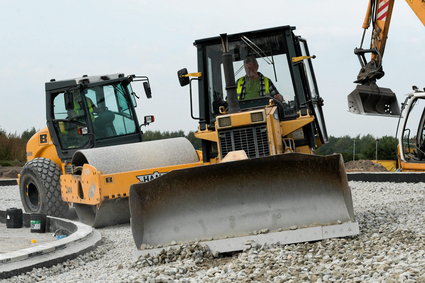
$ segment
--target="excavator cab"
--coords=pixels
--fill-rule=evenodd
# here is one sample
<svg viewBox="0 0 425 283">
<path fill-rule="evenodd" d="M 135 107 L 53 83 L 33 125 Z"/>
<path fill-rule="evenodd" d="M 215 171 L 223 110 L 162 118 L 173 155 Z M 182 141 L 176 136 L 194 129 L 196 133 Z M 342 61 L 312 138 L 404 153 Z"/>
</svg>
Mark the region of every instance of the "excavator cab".
<svg viewBox="0 0 425 283">
<path fill-rule="evenodd" d="M 407 96 L 405 102 L 404 102 L 397 135 L 399 140 L 399 146 L 398 150 L 399 154 L 399 168 L 403 171 L 412 171 L 423 172 L 425 169 L 425 91 L 421 91 L 415 88 L 415 91 Z"/>
</svg>

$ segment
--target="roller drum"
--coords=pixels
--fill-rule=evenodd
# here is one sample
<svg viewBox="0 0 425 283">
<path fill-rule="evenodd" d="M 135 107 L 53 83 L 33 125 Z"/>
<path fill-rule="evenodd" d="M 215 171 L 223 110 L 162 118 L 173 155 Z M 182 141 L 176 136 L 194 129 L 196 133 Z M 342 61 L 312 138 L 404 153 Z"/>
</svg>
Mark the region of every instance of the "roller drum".
<svg viewBox="0 0 425 283">
<path fill-rule="evenodd" d="M 76 166 L 81 166 L 87 163 L 93 166 L 104 174 L 110 174 L 138 170 L 198 162 L 199 160 L 195 150 L 190 142 L 184 138 L 168 139 L 121 145 L 81 150 L 77 151 L 72 158 L 72 164 Z M 130 214 L 128 204 L 128 197 L 108 200 L 104 200 L 100 205 L 96 206 L 76 203 L 74 204 L 79 220 L 84 223 L 96 227 L 101 227 L 125 223 L 129 222 Z M 123 191 L 127 196 L 129 188 L 123 188 Z"/>
</svg>

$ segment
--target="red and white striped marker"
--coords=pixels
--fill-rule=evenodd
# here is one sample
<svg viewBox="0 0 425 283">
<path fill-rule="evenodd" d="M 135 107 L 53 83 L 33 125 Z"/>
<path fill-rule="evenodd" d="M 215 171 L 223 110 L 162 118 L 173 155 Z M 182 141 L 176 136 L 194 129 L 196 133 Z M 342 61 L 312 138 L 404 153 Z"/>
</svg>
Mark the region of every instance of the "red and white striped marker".
<svg viewBox="0 0 425 283">
<path fill-rule="evenodd" d="M 379 0 L 378 7 L 377 20 L 380 20 L 385 21 L 387 16 L 389 5 L 389 0 Z"/>
</svg>

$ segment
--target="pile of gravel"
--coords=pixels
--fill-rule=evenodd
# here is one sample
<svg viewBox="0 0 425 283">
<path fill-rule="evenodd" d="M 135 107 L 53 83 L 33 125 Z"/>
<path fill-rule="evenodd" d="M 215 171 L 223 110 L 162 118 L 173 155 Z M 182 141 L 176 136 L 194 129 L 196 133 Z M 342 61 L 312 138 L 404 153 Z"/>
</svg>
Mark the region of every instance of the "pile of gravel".
<svg viewBox="0 0 425 283">
<path fill-rule="evenodd" d="M 353 160 L 355 161 L 350 161 L 345 163 L 345 168 L 347 172 L 387 172 L 386 168 L 380 164 L 375 163 L 370 160 Z"/>
<path fill-rule="evenodd" d="M 165 282 L 169 281 L 188 282 L 246 282 L 257 281 L 280 282 L 325 282 L 329 281 L 372 282 L 425 282 L 425 184 L 350 182 L 356 218 L 360 225 L 361 234 L 355 237 L 332 239 L 308 243 L 262 246 L 251 244 L 242 252 L 225 255 L 214 255 L 206 248 L 196 243 L 178 246 L 172 249 L 167 247 L 158 255 L 137 257 L 129 225 L 122 225 L 99 229 L 103 238 L 102 243 L 97 249 L 77 258 L 49 268 L 38 269 L 0 282 L 82 282 L 106 281 L 111 282 Z M 5 187 L 0 187 L 0 206 L 3 199 Z M 16 186 L 12 189 L 6 188 L 6 190 L 18 191 Z"/>
</svg>

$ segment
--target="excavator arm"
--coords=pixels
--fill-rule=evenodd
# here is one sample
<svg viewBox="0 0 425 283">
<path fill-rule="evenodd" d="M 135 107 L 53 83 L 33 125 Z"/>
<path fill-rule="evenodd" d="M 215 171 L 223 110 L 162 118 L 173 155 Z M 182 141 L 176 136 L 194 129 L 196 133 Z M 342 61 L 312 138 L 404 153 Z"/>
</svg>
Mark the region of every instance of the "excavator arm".
<svg viewBox="0 0 425 283">
<path fill-rule="evenodd" d="M 359 48 L 355 48 L 354 52 L 358 57 L 361 67 L 360 71 L 355 82 L 358 84 L 355 90 L 349 94 L 348 101 L 349 111 L 358 114 L 364 114 L 384 116 L 393 116 L 398 117 L 400 113 L 399 105 L 395 94 L 388 88 L 381 88 L 376 85 L 376 81 L 384 76 L 384 72 L 382 66 L 382 62 L 391 20 L 392 13 L 395 0 L 370 0 L 368 6 L 363 24 L 362 26 L 364 30 L 360 46 Z M 425 0 L 406 0 L 419 19 L 425 24 Z M 366 31 L 372 25 L 371 39 L 369 48 L 365 49 L 363 47 Z M 370 52 L 370 60 L 368 61 L 366 57 Z"/>
<path fill-rule="evenodd" d="M 393 8 L 394 4 L 394 0 L 370 0 L 362 27 L 364 30 L 360 46 L 360 48 L 356 48 L 354 52 L 358 57 L 362 68 L 361 69 L 355 82 L 367 85 L 374 83 L 384 75 L 382 68 L 382 59 L 384 52 Z M 373 28 L 371 36 L 370 49 L 363 49 L 363 44 L 367 29 L 372 25 Z M 364 54 L 371 53 L 371 58 L 368 63 Z"/>
</svg>

